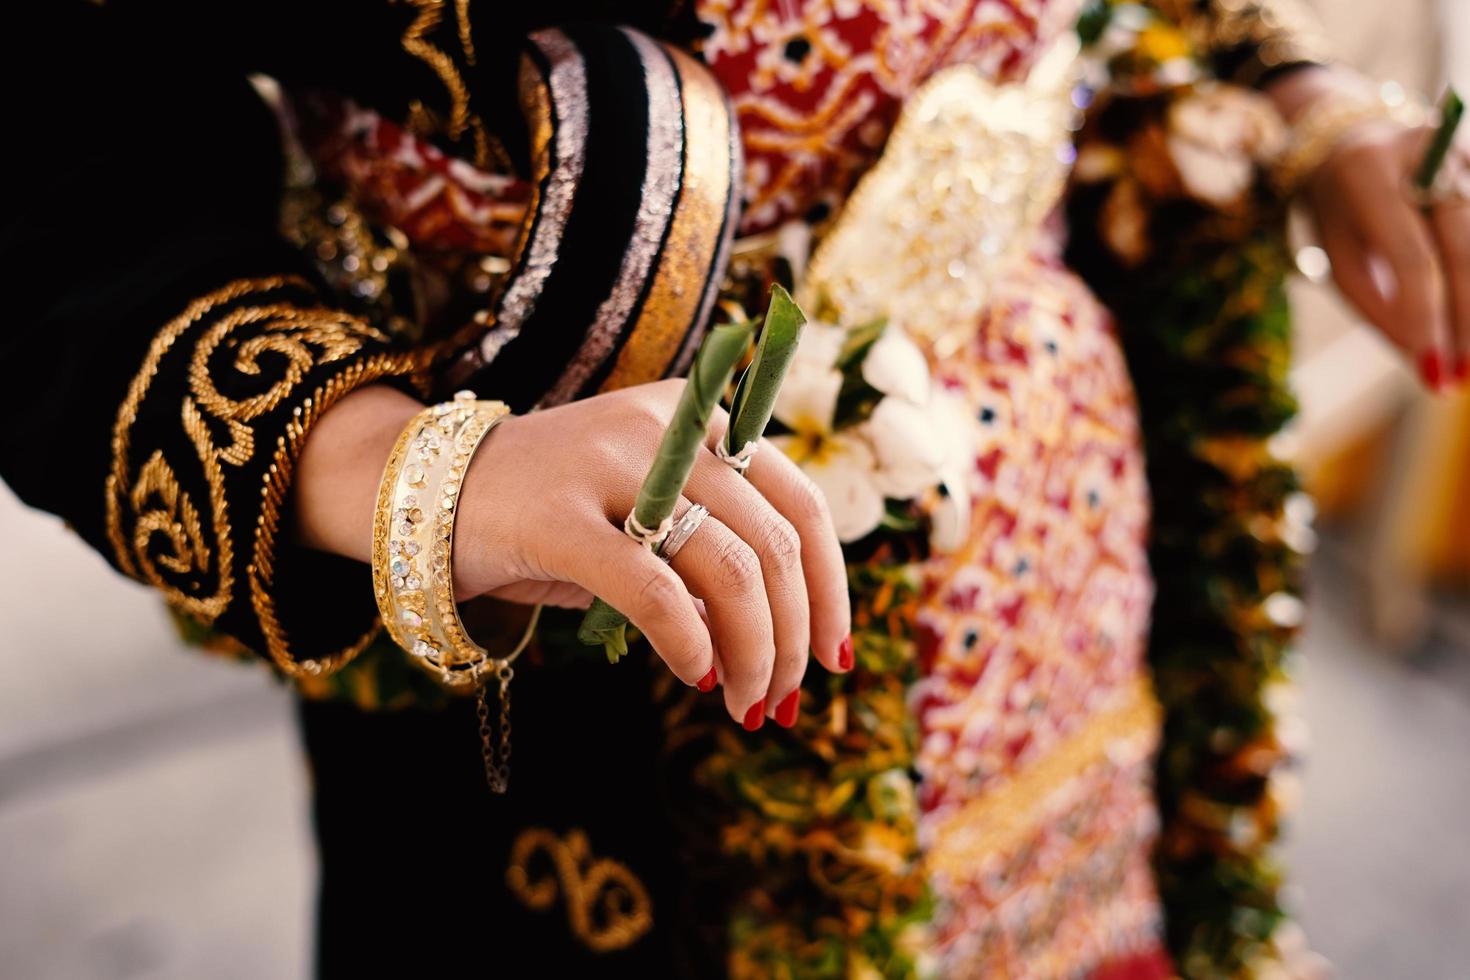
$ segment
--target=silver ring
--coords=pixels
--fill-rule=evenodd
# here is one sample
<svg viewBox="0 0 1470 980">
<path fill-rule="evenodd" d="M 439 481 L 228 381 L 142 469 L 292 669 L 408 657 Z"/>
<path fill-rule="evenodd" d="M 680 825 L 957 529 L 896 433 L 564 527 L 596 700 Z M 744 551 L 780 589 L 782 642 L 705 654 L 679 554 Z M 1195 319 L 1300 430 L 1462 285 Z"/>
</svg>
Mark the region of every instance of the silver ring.
<svg viewBox="0 0 1470 980">
<path fill-rule="evenodd" d="M 709 514 L 708 509 L 699 504 L 692 504 L 676 522 L 658 550 L 659 557 L 666 562 L 670 562 L 694 534 Z"/>
<path fill-rule="evenodd" d="M 1432 209 L 1438 207 L 1456 207 L 1470 203 L 1470 168 L 1462 161 L 1453 158 L 1447 164 L 1428 189 L 1412 188 L 1413 201 L 1423 209 Z"/>
</svg>

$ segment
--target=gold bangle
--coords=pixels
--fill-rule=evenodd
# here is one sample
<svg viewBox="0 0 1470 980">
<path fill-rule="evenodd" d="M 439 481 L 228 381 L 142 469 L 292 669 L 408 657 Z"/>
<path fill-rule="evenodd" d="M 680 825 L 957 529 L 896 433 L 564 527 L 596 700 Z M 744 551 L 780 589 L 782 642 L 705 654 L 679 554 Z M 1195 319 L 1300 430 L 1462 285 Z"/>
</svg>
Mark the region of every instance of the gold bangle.
<svg viewBox="0 0 1470 980">
<path fill-rule="evenodd" d="M 1273 167 L 1274 182 L 1285 197 L 1294 194 L 1312 173 L 1326 161 L 1352 131 L 1369 122 L 1392 121 L 1408 126 L 1423 125 L 1427 112 L 1421 102 L 1401 99 L 1393 103 L 1381 98 L 1362 98 L 1343 96 L 1326 98 L 1309 106 L 1300 119 L 1293 124 L 1290 143 L 1277 159 Z"/>
<path fill-rule="evenodd" d="M 374 517 L 372 567 L 375 595 L 384 624 L 394 641 L 449 688 L 475 690 L 486 778 L 493 792 L 502 793 L 508 788 L 510 744 L 510 682 L 514 674 L 512 663 L 530 643 L 541 607 L 534 608 L 524 635 L 510 654 L 496 659 L 467 635 L 455 602 L 452 568 L 454 528 L 462 484 L 472 457 L 490 431 L 510 414 L 507 405 L 494 401 L 477 401 L 472 392 L 459 392 L 453 400 L 423 410 L 411 420 L 396 440 L 381 478 Z M 492 726 L 484 682 L 492 675 L 498 683 L 498 738 Z"/>
<path fill-rule="evenodd" d="M 423 660 L 438 671 L 443 682 L 452 687 L 476 686 L 486 668 L 508 666 L 514 655 L 497 660 L 469 637 L 458 614 L 452 576 L 454 527 L 462 482 L 473 454 L 490 431 L 509 414 L 508 408 L 500 402 L 478 402 L 472 415 L 456 429 L 444 455 L 447 463 L 435 494 L 431 498 L 429 569 L 430 600 L 426 618 L 434 624 L 434 632 L 448 644 L 442 651 L 418 651 Z"/>
<path fill-rule="evenodd" d="M 424 409 L 404 428 L 391 452 L 380 483 L 373 535 L 373 574 L 375 595 L 386 628 L 396 643 L 449 687 L 468 688 L 478 684 L 493 658 L 468 638 L 453 603 L 452 534 L 460 486 L 471 456 L 483 439 L 509 412 L 504 403 L 476 401 L 472 393 L 462 391 L 454 400 Z"/>
</svg>

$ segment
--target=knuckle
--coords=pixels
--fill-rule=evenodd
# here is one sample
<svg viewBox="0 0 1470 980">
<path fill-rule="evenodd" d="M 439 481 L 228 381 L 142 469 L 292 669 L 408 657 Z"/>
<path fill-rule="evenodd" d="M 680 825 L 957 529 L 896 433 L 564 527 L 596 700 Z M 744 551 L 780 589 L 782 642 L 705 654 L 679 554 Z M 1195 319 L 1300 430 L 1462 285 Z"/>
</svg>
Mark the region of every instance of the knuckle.
<svg viewBox="0 0 1470 980">
<path fill-rule="evenodd" d="M 759 560 L 754 551 L 742 541 L 734 539 L 721 547 L 715 558 L 717 576 L 723 588 L 749 590 L 760 577 L 760 567 Z"/>
<path fill-rule="evenodd" d="M 763 529 L 763 552 L 778 568 L 785 569 L 791 567 L 799 560 L 801 545 L 800 537 L 791 523 L 779 516 L 768 521 Z"/>
<path fill-rule="evenodd" d="M 826 527 L 831 521 L 825 496 L 812 480 L 803 473 L 798 473 L 797 481 L 796 505 L 799 509 L 797 515 L 800 519 Z"/>
<path fill-rule="evenodd" d="M 601 473 L 616 472 L 629 467 L 628 454 L 624 448 L 607 439 L 599 439 L 581 450 L 584 454 L 584 464 L 589 472 Z"/>
<path fill-rule="evenodd" d="M 673 379 L 656 382 L 648 386 L 648 397 L 640 399 L 639 405 L 646 418 L 657 419 L 661 428 L 671 417 L 687 383 L 684 379 Z"/>
</svg>

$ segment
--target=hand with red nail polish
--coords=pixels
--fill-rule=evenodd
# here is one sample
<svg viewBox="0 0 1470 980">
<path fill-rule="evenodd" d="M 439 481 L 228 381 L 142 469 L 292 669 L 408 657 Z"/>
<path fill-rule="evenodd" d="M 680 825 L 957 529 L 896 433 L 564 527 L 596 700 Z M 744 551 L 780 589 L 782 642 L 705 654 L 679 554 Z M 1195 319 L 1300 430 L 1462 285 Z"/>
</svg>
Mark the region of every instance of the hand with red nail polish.
<svg viewBox="0 0 1470 980">
<path fill-rule="evenodd" d="M 1397 120 L 1375 119 L 1349 128 L 1339 137 L 1313 172 L 1304 176 L 1301 197 L 1316 225 L 1317 237 L 1330 260 L 1334 282 L 1359 313 L 1407 356 L 1428 390 L 1441 391 L 1451 384 L 1464 384 L 1462 363 L 1470 356 L 1470 206 L 1454 193 L 1420 200 L 1411 187 L 1432 135 L 1432 126 L 1413 127 Z M 1288 123 L 1294 127 L 1337 100 L 1361 102 L 1374 83 L 1342 66 L 1318 66 L 1279 75 L 1263 88 Z M 1439 172 L 1444 185 L 1463 188 L 1470 169 L 1470 152 L 1463 137 L 1452 147 Z"/>
<path fill-rule="evenodd" d="M 673 515 L 677 522 L 697 502 L 709 513 L 666 563 L 622 531 L 686 382 L 665 381 L 628 387 L 505 420 L 473 458 L 461 489 L 453 555 L 455 581 L 466 597 L 482 593 L 513 601 L 547 602 L 569 593 L 585 604 L 590 593 L 601 597 L 626 614 L 676 676 L 701 692 L 719 691 L 732 722 L 757 727 L 767 707 L 801 686 L 811 652 L 828 670 L 839 671 L 838 648 L 851 623 L 846 570 L 840 545 L 821 490 L 776 446 L 763 443 L 742 476 L 713 452 L 724 435 L 728 417 L 717 409 Z M 388 389 L 410 415 L 417 403 Z"/>
</svg>

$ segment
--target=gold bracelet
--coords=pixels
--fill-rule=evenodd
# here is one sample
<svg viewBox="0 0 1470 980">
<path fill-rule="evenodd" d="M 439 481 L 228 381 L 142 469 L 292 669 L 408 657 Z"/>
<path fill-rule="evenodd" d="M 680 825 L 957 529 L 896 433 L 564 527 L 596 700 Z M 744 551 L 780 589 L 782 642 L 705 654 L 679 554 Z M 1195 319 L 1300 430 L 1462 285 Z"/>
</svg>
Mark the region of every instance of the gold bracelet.
<svg viewBox="0 0 1470 980">
<path fill-rule="evenodd" d="M 1354 129 L 1371 122 L 1394 121 L 1409 126 L 1423 125 L 1427 112 L 1421 102 L 1401 99 L 1392 104 L 1382 98 L 1360 98 L 1345 96 L 1331 96 L 1309 106 L 1299 120 L 1292 125 L 1291 141 L 1273 165 L 1273 179 L 1283 196 L 1293 195 L 1311 174 L 1324 163 Z"/>
<path fill-rule="evenodd" d="M 509 774 L 509 685 L 514 673 L 511 664 L 528 645 L 540 611 L 537 607 L 519 644 L 508 655 L 496 659 L 467 635 L 455 604 L 452 572 L 453 532 L 462 483 L 473 454 L 493 428 L 510 414 L 502 402 L 477 401 L 472 392 L 459 392 L 452 401 L 426 408 L 412 419 L 394 443 L 380 483 L 373 530 L 372 567 L 375 595 L 385 627 L 394 641 L 449 688 L 476 690 L 487 781 L 495 792 L 505 792 Z M 484 683 L 492 675 L 499 681 L 499 740 L 492 737 Z"/>
<path fill-rule="evenodd" d="M 453 401 L 429 407 L 410 420 L 392 449 L 380 484 L 373 536 L 373 570 L 375 595 L 386 627 L 395 641 L 450 688 L 473 687 L 493 661 L 488 652 L 468 639 L 453 601 L 452 558 L 453 528 L 460 488 L 469 460 L 486 435 L 510 413 L 504 403 L 476 401 L 472 393 L 460 392 Z"/>
</svg>

